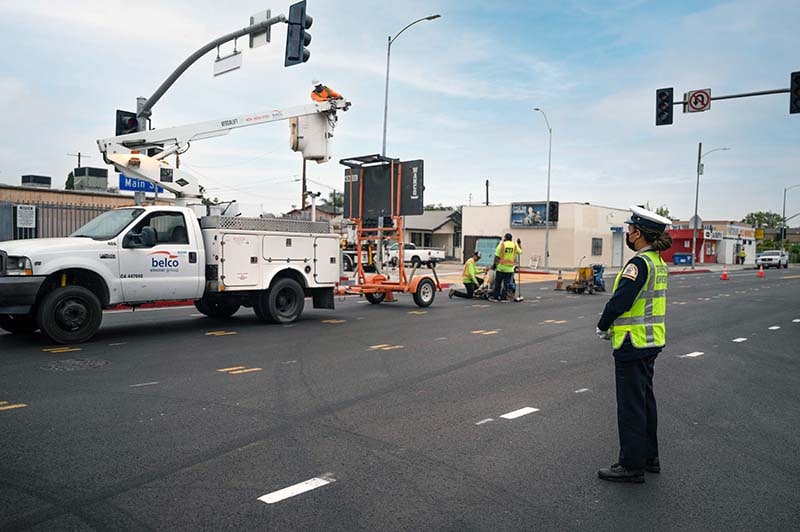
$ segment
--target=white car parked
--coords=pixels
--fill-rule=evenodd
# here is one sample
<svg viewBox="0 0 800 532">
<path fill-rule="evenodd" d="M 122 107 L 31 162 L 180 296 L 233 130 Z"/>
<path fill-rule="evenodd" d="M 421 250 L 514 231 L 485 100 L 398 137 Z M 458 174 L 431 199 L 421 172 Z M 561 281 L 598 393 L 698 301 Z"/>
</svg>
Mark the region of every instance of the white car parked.
<svg viewBox="0 0 800 532">
<path fill-rule="evenodd" d="M 765 268 L 773 267 L 778 268 L 788 268 L 788 253 L 784 250 L 768 250 L 763 252 L 758 256 L 757 256 L 755 261 L 756 267 L 762 266 Z"/>
</svg>

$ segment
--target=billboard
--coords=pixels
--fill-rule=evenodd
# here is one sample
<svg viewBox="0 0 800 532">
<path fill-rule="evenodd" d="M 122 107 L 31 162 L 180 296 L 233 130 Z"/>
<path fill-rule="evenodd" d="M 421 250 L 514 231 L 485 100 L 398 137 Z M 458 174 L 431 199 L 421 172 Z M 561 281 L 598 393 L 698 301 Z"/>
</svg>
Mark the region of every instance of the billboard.
<svg viewBox="0 0 800 532">
<path fill-rule="evenodd" d="M 547 219 L 546 212 L 547 202 L 534 202 L 532 203 L 512 203 L 511 208 L 511 213 L 510 228 L 545 228 L 546 225 L 545 220 Z M 558 202 L 550 201 L 550 227 L 555 227 L 558 217 Z"/>
</svg>

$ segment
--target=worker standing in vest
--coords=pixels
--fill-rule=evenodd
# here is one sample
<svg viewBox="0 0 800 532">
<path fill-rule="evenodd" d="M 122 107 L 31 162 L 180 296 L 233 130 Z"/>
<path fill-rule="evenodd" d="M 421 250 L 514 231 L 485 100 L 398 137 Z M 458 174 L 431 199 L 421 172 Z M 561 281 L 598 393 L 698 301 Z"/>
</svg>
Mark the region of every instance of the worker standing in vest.
<svg viewBox="0 0 800 532">
<path fill-rule="evenodd" d="M 671 247 L 672 239 L 666 230 L 671 220 L 643 208 L 633 206 L 625 242 L 636 254 L 617 275 L 614 285 L 614 293 L 607 303 L 596 329 L 597 336 L 612 341 L 615 370 L 618 427 L 620 446 L 618 462 L 606 469 L 598 470 L 598 476 L 603 480 L 640 483 L 645 482 L 644 471 L 660 473 L 660 466 L 657 437 L 657 411 L 653 388 L 654 361 L 666 343 L 665 317 L 668 270 L 659 253 Z"/>
<path fill-rule="evenodd" d="M 483 280 L 477 277 L 477 269 L 476 265 L 482 256 L 479 251 L 475 250 L 473 254 L 465 263 L 462 275 L 462 281 L 465 287 L 466 292 L 457 291 L 451 288 L 449 292 L 449 297 L 472 298 L 476 289 L 483 283 Z"/>
<path fill-rule="evenodd" d="M 313 80 L 312 84 L 314 88 L 311 93 L 312 101 L 321 102 L 337 99 L 335 100 L 343 99 L 342 95 L 330 88 L 324 85 L 318 80 Z"/>
<path fill-rule="evenodd" d="M 489 300 L 496 302 L 506 302 L 505 293 L 508 286 L 508 280 L 513 276 L 515 265 L 515 257 L 522 254 L 521 241 L 518 237 L 516 244 L 512 241 L 513 237 L 510 233 L 506 233 L 502 242 L 496 248 L 493 267 L 496 267 L 496 275 L 493 293 Z"/>
</svg>

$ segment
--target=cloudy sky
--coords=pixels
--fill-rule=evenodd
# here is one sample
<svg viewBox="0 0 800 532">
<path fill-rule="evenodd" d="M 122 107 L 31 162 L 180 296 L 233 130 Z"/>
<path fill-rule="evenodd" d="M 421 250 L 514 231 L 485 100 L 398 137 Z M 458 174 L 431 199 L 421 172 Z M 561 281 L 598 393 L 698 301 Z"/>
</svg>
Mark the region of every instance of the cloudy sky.
<svg viewBox="0 0 800 532">
<path fill-rule="evenodd" d="M 212 73 L 213 53 L 192 66 L 154 108 L 153 126 L 165 127 L 308 103 L 311 78 L 318 78 L 345 95 L 354 106 L 339 118 L 332 161 L 324 165 L 309 163 L 309 176 L 323 194 L 342 185 L 341 157 L 380 153 L 387 37 L 415 19 L 438 12 L 443 18 L 411 27 L 392 46 L 387 154 L 404 159 L 426 160 L 426 203 L 457 205 L 484 201 L 484 181 L 489 178 L 491 204 L 546 199 L 548 131 L 537 106 L 546 111 L 553 130 L 551 199 L 623 207 L 636 203 L 667 206 L 672 215 L 687 219 L 694 211 L 696 149 L 732 148 L 708 155 L 700 187 L 700 216 L 705 219 L 738 219 L 753 210 L 781 211 L 783 188 L 800 183 L 800 115 L 788 115 L 788 94 L 713 102 L 710 112 L 687 115 L 676 109 L 674 126 L 654 127 L 655 88 L 673 86 L 677 96 L 688 90 L 711 88 L 713 96 L 789 87 L 789 73 L 799 70 L 800 3 L 795 0 L 704 2 L 693 1 L 595 0 L 532 1 L 455 0 L 386 2 L 379 0 L 309 0 L 309 13 L 315 17 L 309 63 L 283 68 L 285 25 L 274 27 L 272 44 L 245 52 L 243 69 L 214 79 Z M 115 109 L 134 109 L 136 96 L 148 96 L 193 51 L 216 37 L 246 26 L 251 14 L 265 9 L 288 14 L 288 4 L 250 0 L 137 0 L 1 0 L 0 5 L 0 183 L 19 184 L 20 174 L 46 174 L 61 187 L 78 151 L 91 156 L 85 163 L 101 165 L 95 140 L 113 135 Z M 195 143 L 182 160 L 215 197 L 233 199 L 279 214 L 299 203 L 301 159 L 288 149 L 288 124 L 277 123 L 238 130 L 225 137 Z M 800 188 L 788 193 L 787 212 L 800 212 Z"/>
</svg>

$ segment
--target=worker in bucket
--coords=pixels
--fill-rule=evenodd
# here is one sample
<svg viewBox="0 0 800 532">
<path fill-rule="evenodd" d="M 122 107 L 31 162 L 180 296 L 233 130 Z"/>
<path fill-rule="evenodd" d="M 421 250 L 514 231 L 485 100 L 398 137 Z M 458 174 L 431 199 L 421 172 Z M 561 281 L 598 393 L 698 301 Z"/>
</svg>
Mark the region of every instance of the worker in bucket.
<svg viewBox="0 0 800 532">
<path fill-rule="evenodd" d="M 596 328 L 597 337 L 612 341 L 616 383 L 617 413 L 620 448 L 618 461 L 608 468 L 597 471 L 599 478 L 610 481 L 640 483 L 645 481 L 644 472 L 660 473 L 660 466 L 657 437 L 657 411 L 653 388 L 654 363 L 656 358 L 666 344 L 666 330 L 665 323 L 668 268 L 659 253 L 672 247 L 672 239 L 667 230 L 670 220 L 646 209 L 633 206 L 625 242 L 636 254 L 617 275 L 614 285 L 614 293 L 607 303 Z"/>
<path fill-rule="evenodd" d="M 451 288 L 449 292 L 449 297 L 469 298 L 473 298 L 475 291 L 483 282 L 483 280 L 477 277 L 477 263 L 481 257 L 481 253 L 476 249 L 472 255 L 465 263 L 462 275 L 462 281 L 467 292 L 456 291 L 455 289 Z"/>
<path fill-rule="evenodd" d="M 496 247 L 493 267 L 496 268 L 496 275 L 493 294 L 488 300 L 496 302 L 504 302 L 507 300 L 503 297 L 508 288 L 509 278 L 513 277 L 516 257 L 522 253 L 521 244 L 521 240 L 518 238 L 515 244 L 511 233 L 506 233 L 502 242 Z"/>
<path fill-rule="evenodd" d="M 332 100 L 339 100 L 344 99 L 342 95 L 330 88 L 322 84 L 321 81 L 315 79 L 311 81 L 314 88 L 311 93 L 311 99 L 317 102 L 322 102 Z"/>
</svg>

